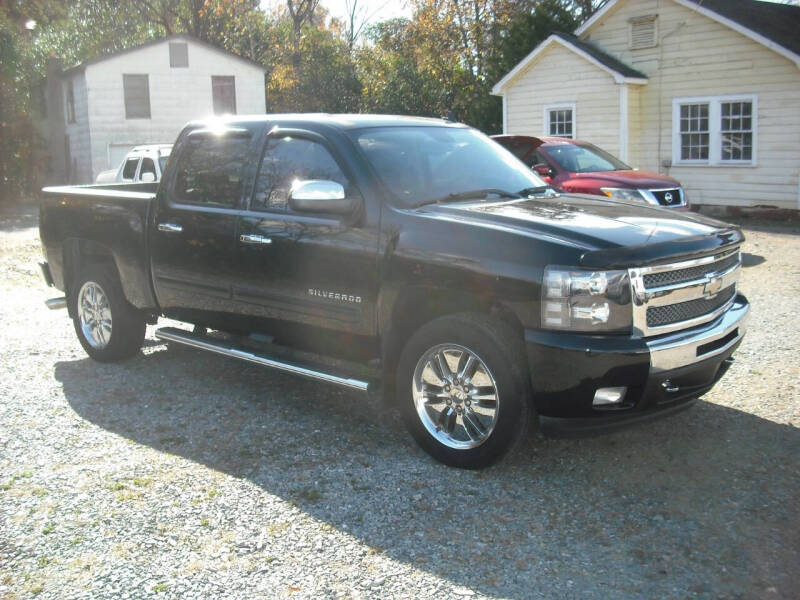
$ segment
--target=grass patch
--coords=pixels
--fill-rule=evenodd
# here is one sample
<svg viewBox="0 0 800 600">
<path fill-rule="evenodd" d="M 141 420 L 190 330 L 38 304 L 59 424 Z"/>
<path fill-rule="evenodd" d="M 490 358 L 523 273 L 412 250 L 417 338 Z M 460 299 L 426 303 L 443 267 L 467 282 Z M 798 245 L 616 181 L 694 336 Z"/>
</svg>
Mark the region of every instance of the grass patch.
<svg viewBox="0 0 800 600">
<path fill-rule="evenodd" d="M 168 584 L 162 583 L 158 584 L 157 584 L 152 587 L 152 591 L 156 593 L 160 592 L 165 591 L 169 588 Z"/>
<path fill-rule="evenodd" d="M 42 530 L 42 534 L 45 535 L 49 534 L 53 532 L 55 528 L 54 524 L 50 523 L 48 523 L 48 524 L 44 526 Z"/>
<path fill-rule="evenodd" d="M 32 471 L 26 471 L 18 474 L 13 474 L 8 482 L 0 484 L 0 490 L 5 491 L 9 489 L 17 480 L 27 478 L 32 478 Z"/>
</svg>

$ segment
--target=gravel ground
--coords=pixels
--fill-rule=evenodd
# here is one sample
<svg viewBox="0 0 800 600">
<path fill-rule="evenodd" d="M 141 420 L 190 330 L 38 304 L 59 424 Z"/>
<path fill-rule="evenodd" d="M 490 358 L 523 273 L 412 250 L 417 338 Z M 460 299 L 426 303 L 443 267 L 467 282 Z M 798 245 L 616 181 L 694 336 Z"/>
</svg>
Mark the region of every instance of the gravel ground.
<svg viewBox="0 0 800 600">
<path fill-rule="evenodd" d="M 0 216 L 0 342 L 0 598 L 584 598 L 800 598 L 800 432 L 800 374 L 797 357 L 800 305 L 800 227 L 748 223 L 742 288 L 754 304 L 750 330 L 727 377 L 694 408 L 667 419 L 611 435 L 581 440 L 541 440 L 532 433 L 514 454 L 495 467 L 476 473 L 445 468 L 427 457 L 377 401 L 221 357 L 155 341 L 150 327 L 143 355 L 122 364 L 101 365 L 86 358 L 63 311 L 47 311 L 41 302 L 51 295 L 35 271 L 40 252 L 33 211 L 6 209 Z"/>
</svg>

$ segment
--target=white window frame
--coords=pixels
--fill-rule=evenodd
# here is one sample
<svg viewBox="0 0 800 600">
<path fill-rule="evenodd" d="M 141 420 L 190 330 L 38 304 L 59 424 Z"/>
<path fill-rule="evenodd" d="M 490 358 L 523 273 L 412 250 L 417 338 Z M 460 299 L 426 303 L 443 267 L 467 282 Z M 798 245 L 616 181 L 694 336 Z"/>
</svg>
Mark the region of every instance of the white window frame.
<svg viewBox="0 0 800 600">
<path fill-rule="evenodd" d="M 753 94 L 686 97 L 673 98 L 672 131 L 672 166 L 749 167 L 757 167 L 758 129 L 758 96 Z M 752 154 L 750 160 L 722 160 L 721 112 L 721 104 L 729 102 L 752 102 Z M 709 155 L 708 160 L 682 160 L 681 155 L 680 108 L 682 104 L 697 104 L 706 102 L 709 107 Z"/>
<path fill-rule="evenodd" d="M 577 113 L 576 102 L 561 102 L 563 103 L 545 105 L 543 108 L 543 135 L 549 137 L 554 135 L 550 133 L 550 113 L 554 111 L 568 109 L 572 111 L 572 135 L 568 137 L 566 136 L 558 136 L 567 139 L 577 139 Z"/>
</svg>

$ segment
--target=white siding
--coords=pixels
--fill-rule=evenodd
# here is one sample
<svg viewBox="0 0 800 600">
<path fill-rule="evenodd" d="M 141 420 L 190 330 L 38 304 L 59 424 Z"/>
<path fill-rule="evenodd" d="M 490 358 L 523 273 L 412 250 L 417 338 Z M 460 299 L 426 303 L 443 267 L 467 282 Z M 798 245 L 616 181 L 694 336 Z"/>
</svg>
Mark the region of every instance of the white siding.
<svg viewBox="0 0 800 600">
<path fill-rule="evenodd" d="M 85 70 L 88 87 L 92 166 L 93 176 L 103 170 L 118 166 L 109 162 L 109 145 L 157 143 L 172 143 L 187 121 L 212 115 L 211 75 L 231 75 L 235 77 L 237 114 L 262 114 L 266 111 L 264 77 L 263 70 L 245 61 L 188 40 L 189 68 L 170 68 L 168 40 L 88 65 Z M 151 119 L 125 119 L 125 112 L 122 74 L 148 74 L 149 80 Z"/>
<path fill-rule="evenodd" d="M 684 184 L 693 203 L 741 206 L 772 205 L 784 208 L 798 208 L 798 189 L 800 182 L 800 70 L 790 61 L 775 52 L 731 29 L 670 0 L 620 0 L 616 7 L 582 36 L 633 67 L 648 75 L 651 81 L 640 90 L 640 126 L 635 125 L 631 109 L 630 161 L 643 169 L 666 171 Z M 664 170 L 661 163 L 672 159 L 672 100 L 676 97 L 717 96 L 754 93 L 758 99 L 758 132 L 757 165 L 750 167 L 726 166 L 717 167 L 677 166 Z M 629 49 L 629 18 L 658 13 L 659 43 L 656 47 L 633 51 Z M 597 114 L 591 118 L 603 119 L 605 115 Z M 584 122 L 590 116 L 583 110 Z M 633 109 L 633 90 L 630 97 Z"/>
<path fill-rule="evenodd" d="M 619 87 L 610 74 L 559 44 L 554 43 L 542 53 L 528 69 L 520 74 L 506 87 L 507 119 L 507 134 L 544 135 L 543 110 L 546 105 L 575 103 L 577 115 L 575 134 L 576 139 L 589 140 L 615 154 L 619 153 L 620 96 Z"/>
<path fill-rule="evenodd" d="M 69 139 L 71 165 L 67 165 L 67 173 L 69 173 L 69 183 L 79 184 L 92 182 L 93 178 L 91 169 L 90 150 L 90 135 L 88 111 L 88 102 L 86 81 L 82 73 L 77 73 L 63 80 L 63 86 L 65 134 Z M 67 117 L 67 92 L 70 80 L 72 82 L 74 99 L 75 115 L 75 122 L 70 123 Z M 64 152 L 63 147 L 55 149 L 56 152 Z"/>
</svg>

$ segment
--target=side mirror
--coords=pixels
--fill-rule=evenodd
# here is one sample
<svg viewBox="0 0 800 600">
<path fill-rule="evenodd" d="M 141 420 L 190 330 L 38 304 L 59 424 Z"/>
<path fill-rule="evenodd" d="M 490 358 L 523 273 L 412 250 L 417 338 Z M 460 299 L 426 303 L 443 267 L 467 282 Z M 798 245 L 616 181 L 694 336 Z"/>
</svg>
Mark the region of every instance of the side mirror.
<svg viewBox="0 0 800 600">
<path fill-rule="evenodd" d="M 305 181 L 295 181 L 290 191 L 289 198 L 289 205 L 294 211 L 344 214 L 353 211 L 356 200 L 346 198 L 344 187 L 337 182 L 326 180 L 307 180 Z"/>
<path fill-rule="evenodd" d="M 533 165 L 532 169 L 539 175 L 545 177 L 552 177 L 552 169 L 547 164 L 543 163 L 538 163 Z"/>
<path fill-rule="evenodd" d="M 140 173 L 140 182 L 145 183 L 156 182 L 156 174 L 150 171 L 145 171 L 147 172 Z"/>
</svg>

